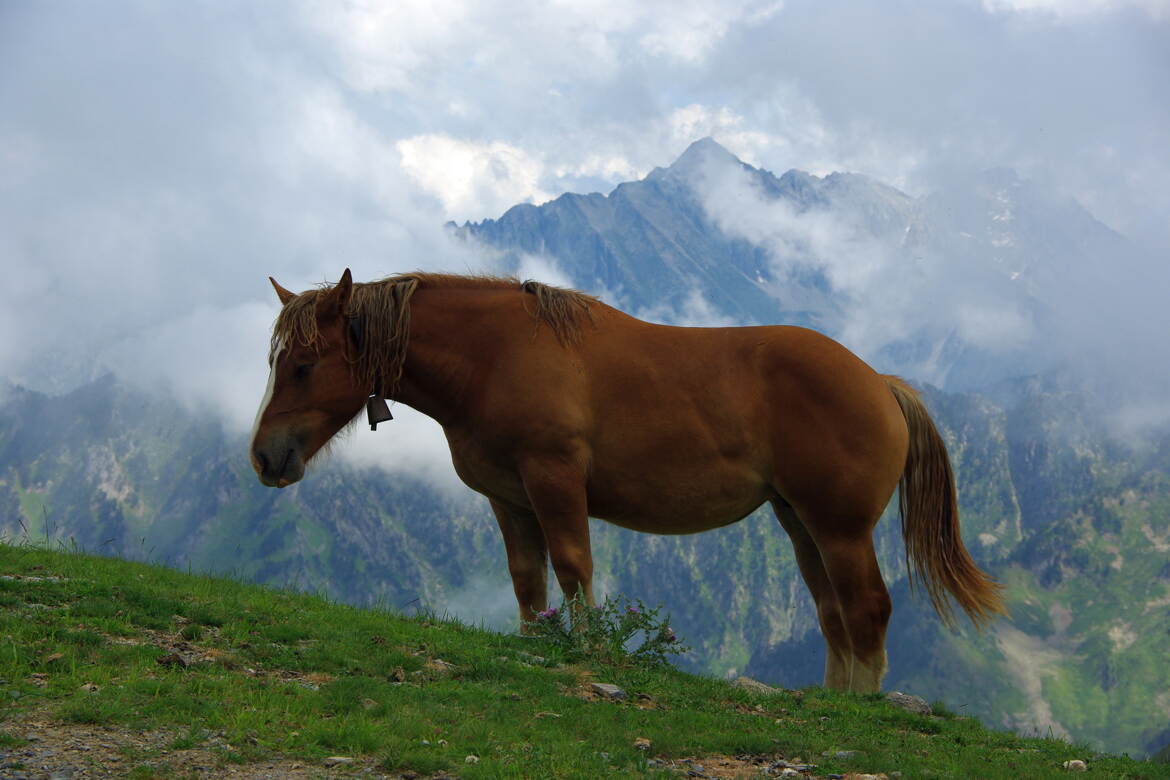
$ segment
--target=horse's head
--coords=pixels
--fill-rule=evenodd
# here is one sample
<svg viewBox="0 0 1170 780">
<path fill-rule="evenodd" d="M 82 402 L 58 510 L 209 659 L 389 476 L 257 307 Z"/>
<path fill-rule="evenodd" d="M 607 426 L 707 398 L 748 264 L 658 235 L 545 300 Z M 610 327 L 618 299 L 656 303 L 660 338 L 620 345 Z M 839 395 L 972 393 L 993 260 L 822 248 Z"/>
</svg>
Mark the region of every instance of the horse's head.
<svg viewBox="0 0 1170 780">
<path fill-rule="evenodd" d="M 307 462 L 361 410 L 372 390 L 358 376 L 353 364 L 360 332 L 353 327 L 347 313 L 353 286 L 350 271 L 346 269 L 340 281 L 333 287 L 297 295 L 281 287 L 274 279 L 270 279 L 284 307 L 277 321 L 270 358 L 270 378 L 253 427 L 251 443 L 251 462 L 262 483 L 269 486 L 285 487 L 301 479 Z"/>
</svg>

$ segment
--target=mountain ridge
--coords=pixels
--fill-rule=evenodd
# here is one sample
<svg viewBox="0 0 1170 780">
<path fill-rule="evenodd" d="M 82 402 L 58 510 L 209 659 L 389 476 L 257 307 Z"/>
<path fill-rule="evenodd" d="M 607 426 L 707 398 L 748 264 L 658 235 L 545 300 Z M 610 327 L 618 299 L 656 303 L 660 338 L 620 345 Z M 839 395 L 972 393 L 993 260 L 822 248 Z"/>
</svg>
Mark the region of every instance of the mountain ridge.
<svg viewBox="0 0 1170 780">
<path fill-rule="evenodd" d="M 1011 377 L 1048 371 L 1077 356 L 1086 296 L 1116 288 L 1117 280 L 1105 262 L 1135 265 L 1138 250 L 1071 199 L 1052 194 L 1006 170 L 992 170 L 953 188 L 916 198 L 864 174 L 836 172 L 820 177 L 793 168 L 778 176 L 745 163 L 709 137 L 692 143 L 670 167 L 656 168 L 640 180 L 618 184 L 608 195 L 567 193 L 542 205 L 520 204 L 497 218 L 451 226 L 455 235 L 501 254 L 504 267 L 518 268 L 526 255 L 545 257 L 587 291 L 600 293 L 632 313 L 682 312 L 697 294 L 720 315 L 742 323 L 799 325 L 819 329 L 851 346 L 865 346 L 863 357 L 897 372 L 953 390 L 978 390 Z M 886 312 L 874 303 L 899 294 L 907 299 L 902 308 Z M 1091 343 L 1090 348 L 1109 351 L 1106 344 Z"/>
</svg>

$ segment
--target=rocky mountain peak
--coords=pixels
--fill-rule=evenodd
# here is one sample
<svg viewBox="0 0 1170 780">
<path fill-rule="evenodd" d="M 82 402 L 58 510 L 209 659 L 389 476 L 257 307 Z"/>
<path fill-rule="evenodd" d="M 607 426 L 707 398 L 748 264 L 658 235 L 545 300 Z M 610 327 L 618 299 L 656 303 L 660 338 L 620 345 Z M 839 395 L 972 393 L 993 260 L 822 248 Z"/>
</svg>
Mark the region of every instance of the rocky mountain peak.
<svg viewBox="0 0 1170 780">
<path fill-rule="evenodd" d="M 712 138 L 708 136 L 694 142 L 667 168 L 655 168 L 646 178 L 651 181 L 666 178 L 679 179 L 691 182 L 704 171 L 714 168 L 735 166 L 750 167 Z"/>
</svg>

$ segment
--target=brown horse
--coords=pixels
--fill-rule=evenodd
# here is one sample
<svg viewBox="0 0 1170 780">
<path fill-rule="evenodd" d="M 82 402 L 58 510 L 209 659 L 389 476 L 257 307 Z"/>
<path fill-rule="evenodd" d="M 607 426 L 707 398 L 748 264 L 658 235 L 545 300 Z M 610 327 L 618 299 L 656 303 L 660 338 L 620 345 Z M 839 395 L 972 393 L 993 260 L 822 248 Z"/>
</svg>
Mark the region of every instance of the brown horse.
<svg viewBox="0 0 1170 780">
<path fill-rule="evenodd" d="M 250 441 L 252 463 L 264 485 L 284 487 L 302 478 L 305 463 L 356 416 L 372 394 L 404 403 L 437 420 L 444 429 L 459 478 L 489 499 L 501 530 L 522 621 L 545 608 L 548 560 L 564 593 L 593 599 L 589 515 L 635 530 L 661 534 L 691 533 L 728 525 L 769 501 L 793 544 L 801 573 L 815 601 L 828 650 L 824 684 L 844 690 L 877 691 L 886 668 L 885 633 L 892 606 L 871 544 L 873 527 L 898 484 L 908 562 L 944 621 L 951 618 L 949 595 L 979 624 L 1003 610 L 998 587 L 973 563 L 961 541 L 954 479 L 943 441 L 915 391 L 896 377 L 880 375 L 841 345 L 813 331 L 795 327 L 681 328 L 642 322 L 581 293 L 513 279 L 411 273 L 355 285 L 347 268 L 338 284 L 295 295 L 271 280 L 283 305 L 273 330 L 268 387 Z"/>
</svg>

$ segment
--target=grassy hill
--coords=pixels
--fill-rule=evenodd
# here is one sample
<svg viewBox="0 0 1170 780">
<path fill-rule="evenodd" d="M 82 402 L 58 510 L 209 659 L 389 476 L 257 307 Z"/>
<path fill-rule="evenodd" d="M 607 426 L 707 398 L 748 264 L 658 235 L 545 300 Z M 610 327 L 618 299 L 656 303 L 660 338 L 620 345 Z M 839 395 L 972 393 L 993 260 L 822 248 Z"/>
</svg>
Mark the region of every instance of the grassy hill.
<svg viewBox="0 0 1170 780">
<path fill-rule="evenodd" d="M 986 730 L 970 717 L 910 714 L 877 696 L 847 696 L 816 689 L 758 693 L 663 666 L 609 665 L 569 659 L 550 643 L 486 631 L 430 616 L 351 608 L 310 596 L 82 554 L 0 545 L 0 776 L 38 778 L 73 769 L 76 777 L 329 777 L 362 774 L 393 777 L 515 777 L 694 776 L 698 777 L 833 776 L 866 773 L 921 777 L 1066 777 L 1063 761 L 1085 759 L 1092 773 L 1112 777 L 1170 777 L 1170 766 L 1096 754 L 1058 740 L 1029 739 Z M 614 683 L 630 695 L 613 701 L 592 691 L 592 682 Z"/>
</svg>

